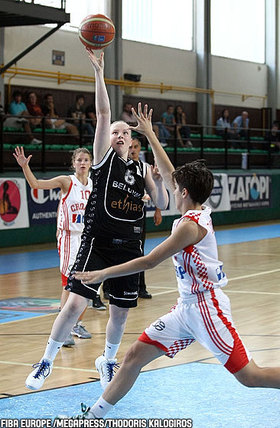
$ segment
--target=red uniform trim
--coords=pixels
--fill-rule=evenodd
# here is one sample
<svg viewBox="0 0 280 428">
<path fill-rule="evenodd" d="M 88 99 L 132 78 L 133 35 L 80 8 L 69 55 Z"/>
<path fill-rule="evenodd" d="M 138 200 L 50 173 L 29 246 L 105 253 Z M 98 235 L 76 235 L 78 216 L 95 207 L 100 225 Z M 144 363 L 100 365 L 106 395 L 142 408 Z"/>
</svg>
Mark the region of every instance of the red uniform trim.
<svg viewBox="0 0 280 428">
<path fill-rule="evenodd" d="M 67 277 L 63 274 L 61 272 L 61 278 L 62 282 L 61 283 L 62 287 L 65 287 L 67 284 L 68 277 Z"/>
<path fill-rule="evenodd" d="M 236 373 L 248 364 L 249 360 L 244 346 L 235 329 L 232 325 L 223 314 L 220 308 L 217 300 L 215 295 L 215 291 L 211 289 L 212 300 L 217 311 L 219 317 L 227 327 L 231 334 L 234 340 L 233 348 L 232 349 L 229 358 L 224 366 L 230 373 Z"/>
<path fill-rule="evenodd" d="M 71 181 L 67 194 L 66 193 L 65 197 L 62 198 L 62 203 L 64 203 L 68 196 L 72 188 L 73 185 L 72 178 Z"/>
<path fill-rule="evenodd" d="M 138 339 L 140 341 L 148 344 L 153 345 L 159 348 L 165 352 L 169 351 L 167 350 L 169 349 L 160 343 L 156 341 L 150 339 L 146 333 L 145 334 L 145 330 Z"/>
</svg>

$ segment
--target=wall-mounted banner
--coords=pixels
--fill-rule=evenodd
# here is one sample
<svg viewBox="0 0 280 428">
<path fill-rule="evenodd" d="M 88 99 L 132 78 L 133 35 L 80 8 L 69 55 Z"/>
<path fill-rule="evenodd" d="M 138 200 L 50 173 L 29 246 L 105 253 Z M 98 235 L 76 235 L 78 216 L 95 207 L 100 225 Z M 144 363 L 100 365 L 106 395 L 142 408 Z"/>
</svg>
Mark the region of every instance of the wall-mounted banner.
<svg viewBox="0 0 280 428">
<path fill-rule="evenodd" d="M 6 230 L 22 228 L 28 228 L 29 226 L 28 210 L 27 206 L 26 183 L 25 179 L 21 178 L 8 178 L 0 178 L 0 230 Z"/>
<path fill-rule="evenodd" d="M 40 189 L 34 189 L 28 188 L 28 202 L 30 223 L 31 225 L 56 223 L 57 215 L 57 210 L 60 197 L 60 188 L 48 190 Z"/>
<path fill-rule="evenodd" d="M 228 211 L 231 209 L 229 193 L 228 180 L 228 174 L 214 174 L 214 186 L 211 194 L 205 204 L 211 208 L 212 212 L 217 211 Z"/>
<path fill-rule="evenodd" d="M 250 174 L 241 175 L 233 174 L 229 174 L 228 177 L 229 194 L 231 206 L 232 210 L 248 209 L 265 208 L 270 208 L 272 204 L 271 197 L 271 174 L 258 174 L 252 173 Z"/>
</svg>

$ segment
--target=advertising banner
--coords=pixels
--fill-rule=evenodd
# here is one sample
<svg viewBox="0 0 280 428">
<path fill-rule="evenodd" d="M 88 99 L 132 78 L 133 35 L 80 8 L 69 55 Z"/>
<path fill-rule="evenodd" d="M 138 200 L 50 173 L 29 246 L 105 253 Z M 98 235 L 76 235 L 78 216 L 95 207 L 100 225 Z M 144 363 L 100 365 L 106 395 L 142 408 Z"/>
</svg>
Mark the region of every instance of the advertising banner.
<svg viewBox="0 0 280 428">
<path fill-rule="evenodd" d="M 211 194 L 205 204 L 211 208 L 212 212 L 219 211 L 229 211 L 231 208 L 229 193 L 228 180 L 228 174 L 214 174 L 214 186 Z"/>
<path fill-rule="evenodd" d="M 228 179 L 229 195 L 231 207 L 231 210 L 253 209 L 264 208 L 270 208 L 272 204 L 271 197 L 271 174 L 258 174 L 252 173 L 250 174 L 239 175 L 237 174 L 228 174 Z"/>
<path fill-rule="evenodd" d="M 40 189 L 34 189 L 28 188 L 28 197 L 29 217 L 31 225 L 56 223 L 57 215 L 57 210 L 60 197 L 60 188 L 48 190 Z"/>
<path fill-rule="evenodd" d="M 25 179 L 21 178 L 0 178 L 0 230 L 6 230 L 22 228 L 29 228 L 29 223 L 26 190 L 26 183 Z"/>
</svg>

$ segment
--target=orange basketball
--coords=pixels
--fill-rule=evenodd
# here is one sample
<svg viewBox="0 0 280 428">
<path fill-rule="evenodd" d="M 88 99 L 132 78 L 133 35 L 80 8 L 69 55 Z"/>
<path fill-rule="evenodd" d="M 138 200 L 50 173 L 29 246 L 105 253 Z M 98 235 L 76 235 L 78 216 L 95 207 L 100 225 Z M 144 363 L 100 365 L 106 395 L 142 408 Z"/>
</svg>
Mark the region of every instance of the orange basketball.
<svg viewBox="0 0 280 428">
<path fill-rule="evenodd" d="M 110 44 L 114 40 L 115 32 L 115 28 L 113 23 L 111 19 L 106 16 L 101 14 L 95 15 L 90 15 L 83 19 L 79 27 L 79 37 L 82 43 L 86 46 L 92 49 L 100 49 L 104 48 Z"/>
</svg>

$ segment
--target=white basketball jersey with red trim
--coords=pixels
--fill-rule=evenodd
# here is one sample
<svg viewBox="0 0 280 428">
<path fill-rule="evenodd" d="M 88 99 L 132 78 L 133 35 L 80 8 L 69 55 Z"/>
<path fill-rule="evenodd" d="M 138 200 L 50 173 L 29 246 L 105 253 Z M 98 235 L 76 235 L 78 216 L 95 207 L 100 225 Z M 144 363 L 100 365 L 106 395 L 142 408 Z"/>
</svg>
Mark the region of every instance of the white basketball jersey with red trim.
<svg viewBox="0 0 280 428">
<path fill-rule="evenodd" d="M 88 176 L 88 181 L 87 185 L 83 185 L 76 177 L 75 175 L 70 175 L 71 183 L 67 194 L 62 194 L 61 199 L 59 206 L 58 218 L 58 222 L 57 222 L 59 230 L 70 230 L 70 231 L 82 233 L 84 225 L 84 215 L 87 202 L 92 190 L 92 180 Z"/>
<path fill-rule="evenodd" d="M 217 244 L 210 215 L 212 210 L 203 204 L 202 210 L 189 210 L 181 218 L 174 221 L 173 225 L 172 232 L 184 218 L 189 218 L 207 230 L 207 234 L 199 243 L 185 248 L 181 251 L 177 253 L 172 257 L 176 272 L 178 287 L 181 298 L 188 298 L 190 294 L 195 294 L 216 288 L 224 287 L 228 281 L 223 269 L 223 263 L 218 260 Z"/>
</svg>

